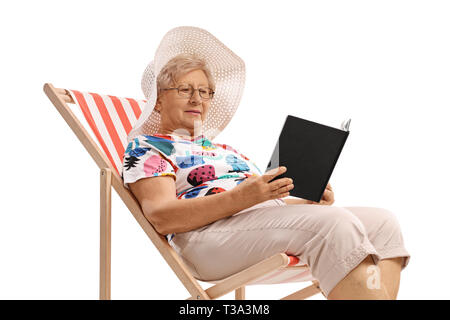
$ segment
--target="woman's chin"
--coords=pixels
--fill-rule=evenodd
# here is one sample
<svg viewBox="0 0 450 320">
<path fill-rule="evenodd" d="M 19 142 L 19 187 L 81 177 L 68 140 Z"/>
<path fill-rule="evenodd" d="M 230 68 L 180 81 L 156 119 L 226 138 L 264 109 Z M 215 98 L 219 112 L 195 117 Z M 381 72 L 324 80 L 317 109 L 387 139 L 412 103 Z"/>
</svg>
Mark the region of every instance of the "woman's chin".
<svg viewBox="0 0 450 320">
<path fill-rule="evenodd" d="M 184 122 L 187 126 L 188 124 L 190 128 L 195 128 L 193 127 L 197 124 L 198 126 L 199 124 L 201 125 L 203 121 L 202 120 L 201 116 L 192 116 L 184 119 L 186 120 Z"/>
</svg>

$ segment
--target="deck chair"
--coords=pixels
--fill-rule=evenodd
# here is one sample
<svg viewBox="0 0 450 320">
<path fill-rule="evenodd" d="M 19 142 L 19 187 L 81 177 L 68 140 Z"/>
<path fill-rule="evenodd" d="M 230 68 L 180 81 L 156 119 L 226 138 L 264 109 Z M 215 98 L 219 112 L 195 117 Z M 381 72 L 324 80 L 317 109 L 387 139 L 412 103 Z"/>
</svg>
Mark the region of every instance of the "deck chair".
<svg viewBox="0 0 450 320">
<path fill-rule="evenodd" d="M 176 251 L 170 245 L 165 236 L 159 234 L 145 217 L 137 200 L 134 196 L 124 185 L 121 177 L 122 161 L 127 141 L 126 137 L 141 113 L 146 101 L 67 89 L 56 88 L 50 83 L 44 83 L 44 89 L 45 93 L 97 164 L 100 170 L 100 270 L 99 297 L 102 301 L 111 299 L 111 187 L 115 190 L 170 267 L 190 294 L 187 299 L 204 300 L 216 299 L 235 290 L 235 300 L 245 300 L 245 286 L 260 284 L 272 284 L 293 282 L 312 281 L 312 284 L 283 298 L 299 300 L 308 298 L 322 291 L 317 280 L 313 278 L 307 265 L 300 263 L 298 258 L 281 252 L 224 279 L 218 279 L 214 281 L 204 281 L 214 284 L 206 290 L 198 283 L 205 280 L 195 278 Z M 78 105 L 98 143 L 94 139 L 69 107 L 68 103 Z"/>
</svg>

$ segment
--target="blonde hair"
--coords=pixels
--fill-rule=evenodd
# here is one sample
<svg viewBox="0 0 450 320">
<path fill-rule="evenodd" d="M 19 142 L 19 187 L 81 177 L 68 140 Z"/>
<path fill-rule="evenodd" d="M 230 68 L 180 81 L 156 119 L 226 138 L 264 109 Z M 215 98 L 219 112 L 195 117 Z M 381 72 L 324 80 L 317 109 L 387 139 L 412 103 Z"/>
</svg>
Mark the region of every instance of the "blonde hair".
<svg viewBox="0 0 450 320">
<path fill-rule="evenodd" d="M 172 85 L 177 83 L 179 78 L 188 73 L 195 70 L 203 70 L 207 78 L 209 87 L 215 92 L 215 83 L 211 73 L 204 60 L 192 54 L 183 53 L 176 56 L 169 60 L 165 66 L 161 70 L 157 78 L 157 93 L 159 97 L 161 93 L 163 88 L 166 88 Z"/>
</svg>

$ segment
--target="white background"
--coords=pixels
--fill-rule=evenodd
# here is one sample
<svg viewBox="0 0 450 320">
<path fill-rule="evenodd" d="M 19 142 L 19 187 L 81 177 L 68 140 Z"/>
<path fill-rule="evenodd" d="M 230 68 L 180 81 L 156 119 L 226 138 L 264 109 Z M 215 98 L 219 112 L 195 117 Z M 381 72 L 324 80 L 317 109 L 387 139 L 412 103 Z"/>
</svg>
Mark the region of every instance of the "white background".
<svg viewBox="0 0 450 320">
<path fill-rule="evenodd" d="M 49 82 L 58 87 L 143 99 L 140 83 L 142 73 L 164 34 L 174 26 L 189 25 L 205 28 L 246 61 L 247 81 L 240 107 L 229 125 L 214 141 L 233 146 L 248 156 L 262 169 L 266 165 L 286 115 L 291 114 L 338 128 L 343 119 L 352 118 L 350 135 L 330 181 L 335 191 L 335 206 L 374 206 L 390 209 L 400 221 L 411 262 L 401 275 L 399 299 L 448 299 L 449 233 L 449 165 L 450 43 L 450 4 L 445 1 L 179 1 L 3 1 L 0 8 L 1 49 L 0 53 L 2 172 L 0 219 L 0 299 L 98 299 L 99 239 L 99 169 L 43 92 L 44 83 Z M 184 299 L 190 296 L 117 195 L 113 191 L 112 214 L 112 299 Z M 248 299 L 277 299 L 303 287 L 308 283 L 246 287 Z M 222 299 L 234 299 L 232 293 Z M 319 293 L 312 299 L 324 299 Z"/>
</svg>

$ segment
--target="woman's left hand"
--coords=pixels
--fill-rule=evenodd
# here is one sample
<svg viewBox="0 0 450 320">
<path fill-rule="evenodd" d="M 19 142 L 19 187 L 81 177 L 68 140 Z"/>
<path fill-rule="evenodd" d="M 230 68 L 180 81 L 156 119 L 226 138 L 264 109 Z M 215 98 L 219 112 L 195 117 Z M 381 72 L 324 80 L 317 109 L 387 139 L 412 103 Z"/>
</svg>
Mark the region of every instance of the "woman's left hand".
<svg viewBox="0 0 450 320">
<path fill-rule="evenodd" d="M 316 202 L 311 200 L 307 200 L 309 201 L 308 204 L 330 205 L 332 205 L 334 202 L 334 193 L 330 184 L 331 183 L 328 183 L 320 201 L 321 202 Z"/>
</svg>

